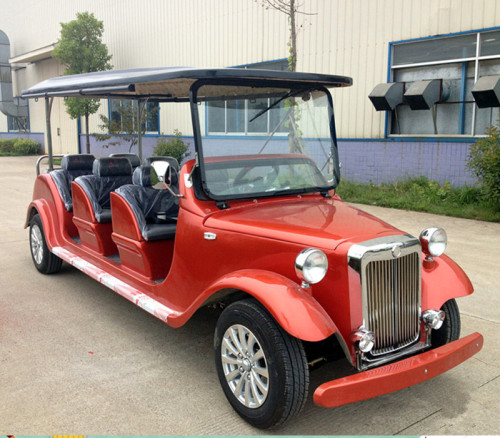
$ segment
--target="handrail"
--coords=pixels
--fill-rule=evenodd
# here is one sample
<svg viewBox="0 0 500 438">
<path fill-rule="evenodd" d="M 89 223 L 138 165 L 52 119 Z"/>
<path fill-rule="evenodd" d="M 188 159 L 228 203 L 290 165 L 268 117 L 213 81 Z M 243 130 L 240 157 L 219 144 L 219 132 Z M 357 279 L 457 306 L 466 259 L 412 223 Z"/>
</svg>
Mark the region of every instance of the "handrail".
<svg viewBox="0 0 500 438">
<path fill-rule="evenodd" d="M 40 175 L 40 162 L 44 159 L 49 158 L 49 155 L 43 155 L 39 157 L 36 163 L 36 168 L 37 176 Z M 64 155 L 52 155 L 53 158 L 60 158 L 64 157 Z"/>
</svg>

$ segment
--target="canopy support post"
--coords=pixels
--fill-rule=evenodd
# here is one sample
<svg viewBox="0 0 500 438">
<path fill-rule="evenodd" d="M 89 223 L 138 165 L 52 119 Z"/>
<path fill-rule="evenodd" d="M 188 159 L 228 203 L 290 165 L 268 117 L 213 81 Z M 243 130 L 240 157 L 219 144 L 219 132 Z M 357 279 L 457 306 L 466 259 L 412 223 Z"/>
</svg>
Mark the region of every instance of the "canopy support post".
<svg viewBox="0 0 500 438">
<path fill-rule="evenodd" d="M 141 163 L 143 158 L 142 143 L 142 112 L 142 100 L 138 98 L 137 104 L 138 102 L 137 109 L 137 118 L 138 122 L 137 124 L 138 134 L 137 132 L 138 138 L 138 154 L 141 161 Z"/>
<path fill-rule="evenodd" d="M 45 97 L 45 106 L 46 124 L 47 146 L 48 157 L 49 163 L 49 170 L 52 171 L 53 169 L 53 153 L 52 144 L 51 125 L 50 121 L 51 111 L 53 100 L 53 98 Z"/>
</svg>

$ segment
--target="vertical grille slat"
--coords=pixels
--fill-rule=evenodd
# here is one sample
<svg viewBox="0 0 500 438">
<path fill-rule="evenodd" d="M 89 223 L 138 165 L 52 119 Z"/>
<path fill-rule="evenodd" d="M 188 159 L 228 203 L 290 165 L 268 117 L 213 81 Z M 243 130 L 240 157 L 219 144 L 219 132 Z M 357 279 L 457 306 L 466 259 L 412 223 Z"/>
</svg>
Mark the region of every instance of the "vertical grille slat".
<svg viewBox="0 0 500 438">
<path fill-rule="evenodd" d="M 419 276 L 419 257 L 417 252 L 413 252 L 395 259 L 389 251 L 387 259 L 369 261 L 362 275 L 366 285 L 366 293 L 365 297 L 367 314 L 365 318 L 369 330 L 373 331 L 376 337 L 375 348 L 371 351 L 374 356 L 384 354 L 396 350 L 412 343 L 419 337 L 419 313 L 420 299 Z"/>
</svg>

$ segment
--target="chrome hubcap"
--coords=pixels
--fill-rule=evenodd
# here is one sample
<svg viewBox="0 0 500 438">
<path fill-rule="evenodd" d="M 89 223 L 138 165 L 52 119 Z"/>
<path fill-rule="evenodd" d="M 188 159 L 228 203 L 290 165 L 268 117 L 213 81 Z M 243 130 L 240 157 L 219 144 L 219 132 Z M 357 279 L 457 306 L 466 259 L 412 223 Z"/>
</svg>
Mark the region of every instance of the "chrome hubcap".
<svg viewBox="0 0 500 438">
<path fill-rule="evenodd" d="M 36 263 L 39 264 L 42 262 L 43 256 L 43 240 L 41 231 L 38 225 L 36 224 L 31 227 L 31 249 L 33 257 Z"/>
<path fill-rule="evenodd" d="M 253 333 L 248 329 L 242 325 L 237 324 L 229 327 L 224 334 L 221 347 L 221 353 L 222 367 L 228 384 L 235 397 L 244 405 L 249 408 L 258 408 L 263 404 L 267 397 L 269 389 L 269 377 L 266 357 L 260 344 Z"/>
</svg>

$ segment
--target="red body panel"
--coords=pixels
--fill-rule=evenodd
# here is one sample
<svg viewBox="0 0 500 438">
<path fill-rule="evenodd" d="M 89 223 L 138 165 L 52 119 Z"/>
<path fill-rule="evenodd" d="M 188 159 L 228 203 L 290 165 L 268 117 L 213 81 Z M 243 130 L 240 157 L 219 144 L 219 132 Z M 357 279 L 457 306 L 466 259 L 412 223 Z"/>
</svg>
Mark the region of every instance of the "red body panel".
<svg viewBox="0 0 500 438">
<path fill-rule="evenodd" d="M 483 338 L 478 332 L 435 349 L 394 363 L 325 383 L 318 387 L 314 393 L 314 403 L 324 407 L 336 407 L 390 393 L 430 379 L 458 365 L 481 350 L 483 343 Z"/>
<path fill-rule="evenodd" d="M 196 310 L 213 295 L 228 289 L 242 290 L 260 300 L 290 334 L 304 340 L 321 340 L 338 331 L 350 349 L 349 334 L 362 324 L 360 290 L 349 286 L 347 252 L 351 244 L 376 237 L 403 234 L 399 230 L 372 216 L 346 204 L 337 197 L 325 198 L 316 194 L 231 202 L 231 209 L 221 211 L 213 201 L 202 201 L 196 198 L 192 189 L 183 184 L 195 161 L 191 160 L 183 168 L 180 175 L 180 208 L 175 241 L 159 244 L 143 241 L 130 208 L 113 193 L 113 237 L 110 229 L 98 229 L 89 212 L 89 202 L 83 190 L 73 187 L 75 215 L 81 231 L 90 228 L 97 242 L 108 242 L 96 248 L 87 238 L 87 247 L 75 243 L 68 232 L 72 227 L 54 183 L 48 175 L 40 175 L 35 183 L 34 204 L 41 214 L 49 247 L 60 246 L 152 297 L 175 311 L 167 324 L 177 327 L 185 323 Z M 446 257 L 440 257 L 432 269 L 423 269 L 423 308 L 437 308 L 448 299 L 472 293 L 470 283 L 462 270 Z M 294 259 L 302 249 L 313 246 L 321 247 L 329 258 L 329 268 L 324 281 L 310 287 L 310 295 L 303 292 L 294 270 Z M 263 272 L 276 274 L 279 281 L 264 281 L 254 276 Z M 117 264 L 103 255 L 119 251 L 122 264 Z M 297 324 L 305 314 L 316 315 L 306 325 Z M 216 234 L 216 240 L 204 239 L 205 232 Z M 152 280 L 167 276 L 161 284 Z"/>
</svg>

